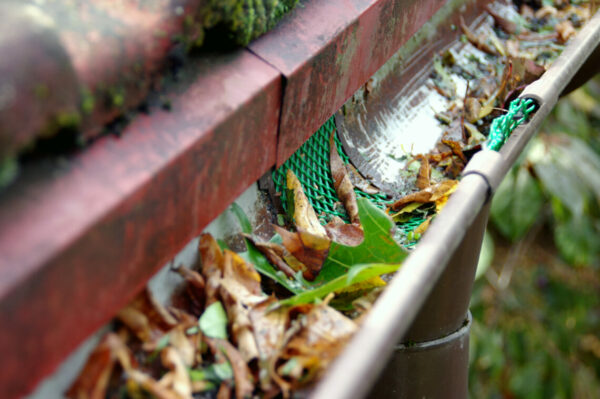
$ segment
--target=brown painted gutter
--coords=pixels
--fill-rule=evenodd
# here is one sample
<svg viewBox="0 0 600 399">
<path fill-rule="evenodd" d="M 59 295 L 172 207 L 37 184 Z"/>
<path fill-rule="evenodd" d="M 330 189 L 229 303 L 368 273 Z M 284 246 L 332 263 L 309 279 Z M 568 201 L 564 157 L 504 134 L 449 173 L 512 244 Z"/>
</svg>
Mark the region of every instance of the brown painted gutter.
<svg viewBox="0 0 600 399">
<path fill-rule="evenodd" d="M 408 258 L 365 319 L 361 328 L 334 363 L 310 397 L 321 399 L 364 397 L 374 384 L 394 350 L 396 343 L 403 339 L 417 318 L 427 316 L 418 315 L 428 298 L 435 297 L 438 284 L 452 257 L 460 255 L 461 245 L 468 245 L 465 238 L 471 228 L 478 228 L 475 222 L 485 211 L 484 207 L 529 140 L 538 130 L 542 122 L 554 106 L 559 96 L 586 60 L 600 44 L 600 13 L 596 13 L 544 75 L 524 91 L 521 96 L 536 99 L 541 106 L 529 122 L 517 128 L 499 153 L 488 150 L 481 151 L 474 156 L 467 166 L 457 190 L 450 198 L 446 206 L 433 222 L 414 251 Z M 474 273 L 473 268 L 462 271 L 471 274 L 471 281 Z M 450 393 L 449 397 L 461 398 Z"/>
</svg>

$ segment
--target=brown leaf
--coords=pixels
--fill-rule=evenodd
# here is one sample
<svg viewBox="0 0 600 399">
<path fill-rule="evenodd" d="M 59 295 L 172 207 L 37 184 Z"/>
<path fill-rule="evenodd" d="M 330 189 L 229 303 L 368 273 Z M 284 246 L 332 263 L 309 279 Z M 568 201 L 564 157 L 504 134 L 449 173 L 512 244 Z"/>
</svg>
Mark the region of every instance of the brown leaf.
<svg viewBox="0 0 600 399">
<path fill-rule="evenodd" d="M 205 287 L 205 278 L 198 272 L 181 265 L 173 270 L 186 280 L 185 289 L 186 295 L 177 295 L 175 301 L 185 301 L 185 304 L 179 303 L 176 305 L 186 308 L 198 316 L 202 313 L 206 296 Z"/>
<path fill-rule="evenodd" d="M 269 261 L 272 264 L 284 273 L 287 277 L 293 278 L 296 270 L 301 270 L 300 262 L 295 263 L 295 269 L 289 266 L 285 259 L 291 260 L 291 254 L 282 246 L 278 244 L 269 242 L 262 242 L 250 235 L 243 235 L 253 243 L 256 247 Z"/>
<path fill-rule="evenodd" d="M 452 151 L 448 151 L 441 153 L 437 153 L 431 154 L 433 153 L 426 154 L 426 156 L 429 162 L 432 163 L 436 164 L 452 156 Z"/>
<path fill-rule="evenodd" d="M 177 323 L 174 317 L 161 305 L 156 301 L 148 289 L 146 288 L 128 305 L 119 311 L 116 317 L 128 327 L 137 337 L 141 341 L 145 343 L 149 342 L 153 342 L 161 338 L 165 332 L 174 327 Z"/>
<path fill-rule="evenodd" d="M 166 347 L 161 352 L 161 360 L 162 364 L 169 372 L 164 375 L 159 382 L 160 385 L 175 392 L 181 399 L 192 399 L 192 387 L 186 365 L 179 352 L 171 347 Z"/>
<path fill-rule="evenodd" d="M 458 182 L 455 180 L 445 180 L 433 186 L 428 187 L 428 188 L 415 193 L 410 194 L 401 198 L 388 207 L 394 211 L 398 211 L 406 205 L 413 203 L 431 203 L 436 201 L 446 195 L 449 191 L 454 189 Z"/>
<path fill-rule="evenodd" d="M 506 32 L 510 34 L 514 34 L 517 30 L 517 25 L 513 22 L 503 17 L 492 9 L 489 5 L 486 5 L 486 11 L 494 18 L 495 24 Z"/>
<path fill-rule="evenodd" d="M 205 279 L 206 301 L 206 307 L 218 300 L 217 294 L 219 286 L 219 282 L 222 276 L 223 268 L 223 254 L 215 239 L 209 234 L 202 234 L 200 237 L 199 246 L 199 250 L 202 263 L 202 273 Z"/>
<path fill-rule="evenodd" d="M 261 289 L 260 284 L 260 277 L 255 270 L 253 266 L 247 263 L 240 257 L 236 254 L 228 250 L 224 250 L 224 258 L 225 272 L 221 280 L 219 293 L 226 311 L 230 325 L 233 340 L 237 345 L 242 356 L 247 363 L 258 357 L 259 354 L 253 334 L 251 323 L 249 317 L 249 313 L 252 307 L 259 303 L 263 302 L 266 298 Z"/>
<path fill-rule="evenodd" d="M 364 233 L 361 226 L 353 224 L 346 224 L 340 217 L 334 216 L 327 225 L 324 226 L 330 239 L 335 242 L 348 246 L 358 246 L 364 239 Z"/>
<path fill-rule="evenodd" d="M 239 351 L 227 340 L 212 338 L 206 338 L 207 343 L 215 355 L 219 352 L 223 353 L 231 365 L 233 372 L 235 385 L 236 399 L 250 398 L 254 389 L 254 387 L 252 375 L 247 365 Z"/>
<path fill-rule="evenodd" d="M 299 228 L 297 232 L 290 232 L 278 226 L 274 225 L 274 230 L 282 236 L 283 245 L 290 253 L 291 255 L 301 263 L 303 267 L 302 271 L 304 278 L 310 281 L 314 280 L 320 271 L 322 266 L 328 255 L 331 241 L 326 237 L 318 236 L 310 233 Z"/>
<path fill-rule="evenodd" d="M 520 42 L 518 40 L 510 39 L 506 41 L 506 45 L 507 55 L 511 58 L 515 58 L 519 57 Z"/>
<path fill-rule="evenodd" d="M 105 399 L 109 382 L 115 365 L 118 363 L 125 369 L 130 369 L 135 362 L 133 356 L 120 337 L 114 333 L 108 333 L 102 339 L 95 349 L 90 355 L 82 371 L 66 393 L 67 397 L 75 399 Z"/>
<path fill-rule="evenodd" d="M 424 156 L 418 155 L 420 156 L 415 157 L 420 160 L 421 163 L 416 183 L 416 187 L 421 190 L 426 188 L 431 185 L 430 180 L 431 170 L 428 158 Z"/>
<path fill-rule="evenodd" d="M 368 194 L 377 194 L 381 191 L 372 185 L 369 181 L 365 179 L 355 167 L 350 163 L 345 164 L 346 169 L 349 177 L 353 186 Z"/>
<path fill-rule="evenodd" d="M 315 235 L 326 237 L 326 233 L 323 227 L 322 227 L 312 206 L 309 202 L 303 190 L 300 182 L 290 168 L 289 170 L 288 168 L 286 180 L 287 189 L 293 191 L 294 199 L 294 219 L 295 225 Z"/>
<path fill-rule="evenodd" d="M 295 359 L 297 365 L 285 376 L 281 374 L 282 368 L 278 367 L 278 374 L 289 382 L 292 387 L 299 388 L 316 376 L 321 374 L 342 349 L 347 341 L 355 332 L 358 328 L 356 323 L 339 312 L 325 304 L 318 305 L 305 305 L 294 307 L 289 310 L 291 319 L 295 319 L 287 333 L 287 340 L 280 357 L 285 360 Z"/>
<path fill-rule="evenodd" d="M 126 384 L 128 391 L 132 390 L 137 385 L 157 399 L 188 399 L 187 397 L 183 397 L 172 390 L 164 386 L 158 381 L 141 371 L 136 369 L 132 369 L 127 371 L 126 375 L 129 381 L 135 384 L 134 386 L 130 383 Z"/>
<path fill-rule="evenodd" d="M 558 41 L 563 44 L 567 42 L 570 38 L 576 35 L 576 30 L 575 30 L 571 21 L 567 20 L 563 20 L 563 21 L 559 23 L 554 27 L 558 35 Z"/>
<path fill-rule="evenodd" d="M 492 47 L 487 44 L 484 38 L 476 36 L 466 25 L 464 20 L 462 16 L 460 18 L 460 24 L 461 28 L 467 39 L 471 44 L 480 50 L 486 53 L 493 55 L 499 55 L 497 51 Z"/>
<path fill-rule="evenodd" d="M 465 98 L 465 117 L 468 122 L 473 123 L 480 119 L 480 114 L 482 106 L 478 99 L 471 97 Z"/>
<path fill-rule="evenodd" d="M 272 297 L 253 307 L 249 314 L 255 339 L 259 354 L 258 368 L 261 370 L 258 374 L 260 381 L 261 389 L 266 392 L 273 390 L 273 386 L 271 379 L 273 375 L 271 364 L 280 351 L 283 341 L 288 319 L 287 313 L 287 309 L 281 308 L 270 310 L 270 306 L 277 302 L 277 298 Z"/>
<path fill-rule="evenodd" d="M 233 390 L 231 386 L 226 382 L 224 381 L 220 384 L 219 389 L 216 398 L 219 399 L 231 399 L 232 392 Z"/>
<path fill-rule="evenodd" d="M 462 151 L 462 146 L 459 142 L 451 140 L 442 140 L 442 143 L 448 146 L 451 150 L 453 154 L 459 157 L 462 161 L 466 163 L 467 161 Z"/>
<path fill-rule="evenodd" d="M 356 195 L 351 181 L 343 162 L 340 157 L 335 144 L 335 131 L 333 131 L 330 136 L 330 167 L 335 189 L 337 194 L 344 206 L 353 224 L 360 224 Z"/>
</svg>

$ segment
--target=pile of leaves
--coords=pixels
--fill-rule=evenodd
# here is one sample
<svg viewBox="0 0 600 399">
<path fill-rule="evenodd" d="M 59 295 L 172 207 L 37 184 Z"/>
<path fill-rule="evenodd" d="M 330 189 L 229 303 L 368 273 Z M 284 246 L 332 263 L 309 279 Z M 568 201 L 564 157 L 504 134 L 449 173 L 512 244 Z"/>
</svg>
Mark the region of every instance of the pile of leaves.
<svg viewBox="0 0 600 399">
<path fill-rule="evenodd" d="M 181 305 L 165 308 L 146 290 L 117 315 L 114 330 L 103 338 L 67 395 L 73 398 L 154 397 L 162 399 L 184 399 L 198 396 L 229 398 L 289 396 L 291 391 L 299 390 L 314 382 L 357 329 L 362 315 L 369 309 L 385 282 L 380 276 L 395 272 L 407 254 L 392 237 L 393 223 L 387 215 L 366 200 L 357 201 L 346 170 L 336 152 L 332 152 L 332 172 L 338 193 L 352 221 L 349 225 L 335 218 L 322 227 L 296 176 L 289 170 L 287 185 L 293 204 L 292 216 L 293 224 L 287 228 L 274 225 L 275 234 L 270 241 L 264 241 L 252 234 L 252 228 L 241 208 L 234 204 L 230 210 L 237 216 L 246 241 L 247 250 L 239 254 L 220 246 L 212 236 L 202 234 L 199 245 L 200 265 L 196 270 L 181 266 L 174 270 L 186 280 L 186 292 L 172 302 Z M 273 282 L 279 283 L 279 291 L 266 288 L 257 270 Z"/>
<path fill-rule="evenodd" d="M 163 307 L 147 289 L 117 315 L 113 331 L 105 335 L 67 394 L 72 398 L 156 397 L 160 399 L 204 397 L 231 398 L 290 396 L 291 392 L 307 388 L 319 377 L 359 326 L 361 318 L 374 302 L 389 276 L 399 268 L 407 253 L 395 239 L 395 224 L 419 215 L 426 218 L 412 238 L 417 239 L 445 204 L 458 183 L 456 179 L 472 154 L 480 149 L 486 137 L 478 132 L 499 112 L 497 108 L 513 97 L 520 87 L 541 74 L 545 66 L 535 63 L 552 57 L 510 43 L 517 36 L 540 43 L 550 39 L 554 52 L 558 42 L 569 39 L 558 34 L 549 39 L 541 31 L 545 26 L 555 27 L 576 17 L 584 21 L 590 13 L 566 3 L 558 8 L 523 3 L 513 32 L 509 17 L 501 17 L 490 8 L 497 26 L 485 25 L 481 29 L 490 29 L 485 36 L 462 25 L 465 39 L 463 50 L 470 46 L 466 64 L 450 50 L 435 61 L 434 85 L 437 90 L 449 99 L 449 109 L 438 118 L 448 127 L 434 152 L 414 156 L 410 164 L 418 165 L 414 191 L 391 202 L 385 213 L 367 200 L 356 198 L 352 176 L 340 158 L 332 136 L 330 158 L 331 173 L 338 198 L 349 216 L 350 224 L 334 217 L 322 226 L 293 171 L 287 171 L 286 193 L 289 222 L 287 226 L 273 225 L 274 234 L 267 242 L 255 235 L 245 214 L 234 204 L 231 209 L 239 221 L 246 246 L 245 252 L 236 253 L 222 246 L 208 234 L 200 238 L 198 268 L 175 268 L 185 281 L 185 290 L 171 307 Z M 455 82 L 459 76 L 468 78 L 466 96 L 459 98 Z"/>
</svg>

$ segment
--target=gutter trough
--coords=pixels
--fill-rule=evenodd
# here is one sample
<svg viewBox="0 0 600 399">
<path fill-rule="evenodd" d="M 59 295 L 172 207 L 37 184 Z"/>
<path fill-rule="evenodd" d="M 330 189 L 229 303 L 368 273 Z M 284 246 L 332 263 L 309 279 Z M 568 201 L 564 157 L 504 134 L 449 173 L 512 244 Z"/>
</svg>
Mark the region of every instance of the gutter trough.
<svg viewBox="0 0 600 399">
<path fill-rule="evenodd" d="M 460 14 L 470 23 L 484 10 L 485 1 L 434 0 L 403 2 L 388 0 L 323 1 L 313 0 L 302 4 L 272 32 L 244 48 L 225 55 L 206 54 L 193 61 L 192 72 L 165 94 L 174 100 L 171 112 L 137 116 L 124 130 L 121 138 L 103 137 L 69 159 L 69 167 L 48 170 L 43 163 L 26 169 L 21 179 L 0 196 L 0 351 L 4 356 L 0 369 L 0 397 L 21 397 L 47 376 L 83 341 L 101 328 L 146 285 L 151 276 L 182 250 L 258 178 L 282 163 L 341 106 L 335 122 L 346 149 L 354 118 L 365 126 L 381 117 L 376 108 L 388 105 L 417 84 L 431 55 L 448 45 L 451 31 L 440 28 L 435 37 L 436 26 L 456 24 Z M 516 128 L 500 152 L 483 150 L 475 154 L 463 172 L 460 184 L 360 325 L 360 329 L 308 396 L 317 399 L 444 397 L 467 398 L 468 336 L 471 320 L 467 308 L 493 193 L 578 71 L 594 65 L 600 42 L 600 13 L 591 18 L 542 77 L 523 91 L 521 98 L 533 98 L 540 107 L 530 121 Z M 368 97 L 375 108 L 347 99 L 355 93 Z M 382 132 L 369 128 L 373 137 Z"/>
<path fill-rule="evenodd" d="M 373 385 L 377 386 L 374 397 L 427 397 L 430 387 L 423 385 L 423 391 L 397 395 L 393 392 L 395 380 L 405 378 L 403 374 L 389 375 L 395 367 L 385 369 L 387 359 L 392 358 L 390 365 L 401 363 L 409 355 L 406 350 L 394 351 L 398 342 L 405 345 L 407 341 L 421 343 L 441 339 L 459 330 L 460 326 L 448 324 L 438 331 L 441 335 L 430 337 L 431 328 L 449 313 L 460 314 L 460 325 L 467 319 L 468 303 L 489 210 L 489 202 L 493 193 L 558 100 L 559 96 L 600 43 L 600 14 L 596 13 L 541 78 L 526 88 L 519 97 L 535 99 L 540 107 L 530 121 L 516 128 L 500 152 L 483 150 L 475 154 L 463 172 L 461 182 L 443 210 L 435 219 L 415 249 L 407 259 L 364 320 L 360 330 L 349 343 L 346 349 L 336 360 L 311 396 L 320 399 L 365 397 Z M 423 370 L 429 377 L 429 383 L 434 385 L 444 380 L 443 375 L 461 375 L 451 362 L 436 363 L 434 354 L 429 360 L 429 367 Z M 466 385 L 445 391 L 444 398 L 466 398 Z M 377 376 L 383 372 L 382 379 L 377 382 Z M 468 352 L 468 346 L 460 350 Z"/>
</svg>

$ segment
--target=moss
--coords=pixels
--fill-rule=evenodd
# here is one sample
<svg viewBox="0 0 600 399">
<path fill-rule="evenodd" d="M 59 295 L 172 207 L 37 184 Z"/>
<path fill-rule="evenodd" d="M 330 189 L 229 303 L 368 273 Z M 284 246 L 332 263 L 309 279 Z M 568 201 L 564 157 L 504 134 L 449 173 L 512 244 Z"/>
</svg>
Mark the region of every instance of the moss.
<svg viewBox="0 0 600 399">
<path fill-rule="evenodd" d="M 212 0 L 205 10 L 204 17 L 204 27 L 209 28 L 217 26 L 223 26 L 229 35 L 229 39 L 239 45 L 246 45 L 252 40 L 272 29 L 282 17 L 286 14 L 297 4 L 297 0 L 230 0 L 226 1 Z"/>
</svg>

